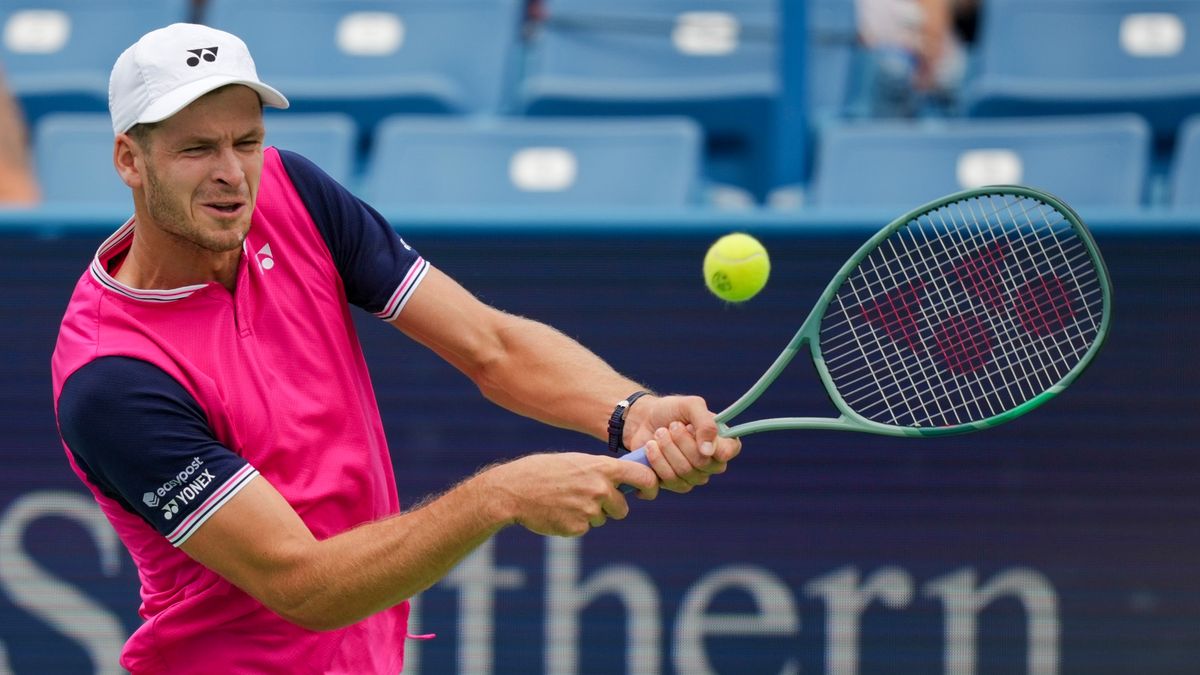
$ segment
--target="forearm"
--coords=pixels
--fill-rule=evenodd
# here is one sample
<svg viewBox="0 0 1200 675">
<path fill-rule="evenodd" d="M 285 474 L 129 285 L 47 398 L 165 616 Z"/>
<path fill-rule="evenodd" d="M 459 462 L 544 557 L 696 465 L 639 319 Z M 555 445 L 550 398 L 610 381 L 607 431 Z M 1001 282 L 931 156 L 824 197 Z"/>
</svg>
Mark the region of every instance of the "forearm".
<svg viewBox="0 0 1200 675">
<path fill-rule="evenodd" d="M 517 413 L 554 425 L 607 439 L 608 422 L 617 403 L 644 386 L 620 374 L 579 343 L 548 326 L 502 312 L 479 301 L 451 278 L 431 266 L 423 282 L 392 325 L 427 347 L 470 377 L 488 399 Z M 707 479 L 707 474 L 719 472 L 741 447 L 735 439 L 717 439 L 718 428 L 713 414 L 698 396 L 645 397 L 626 411 L 623 439 L 625 447 L 636 448 L 647 445 L 657 473 L 668 489 L 679 491 Z"/>
<path fill-rule="evenodd" d="M 433 267 L 393 326 L 431 349 L 469 377 L 489 400 L 515 412 L 555 426 L 576 430 L 600 438 L 606 437 L 606 422 L 616 402 L 642 387 L 613 370 L 607 363 L 578 343 L 547 325 L 486 306 L 442 272 Z"/>
<path fill-rule="evenodd" d="M 414 511 L 363 525 L 318 542 L 297 514 L 266 479 L 254 479 L 182 546 L 186 553 L 248 593 L 287 620 L 312 630 L 329 630 L 348 625 L 394 605 L 431 586 L 474 549 L 505 526 L 517 524 L 542 535 L 579 536 L 609 517 L 624 518 L 629 508 L 616 485 L 636 485 L 648 499 L 658 492 L 654 473 L 639 464 L 591 454 L 571 453 L 534 454 L 488 468 Z"/>
<path fill-rule="evenodd" d="M 288 609 L 286 618 L 316 629 L 331 629 L 348 625 L 399 603 L 427 589 L 447 574 L 454 566 L 506 524 L 481 504 L 483 497 L 475 477 L 415 510 L 384 520 L 364 525 L 316 543 L 305 567 L 297 570 L 294 577 L 301 592 L 294 593 L 298 603 Z"/>
<path fill-rule="evenodd" d="M 255 480 L 183 546 L 186 552 L 253 596 L 285 619 L 312 630 L 328 630 L 347 625 L 405 600 L 431 586 L 477 546 L 514 520 L 501 500 L 497 500 L 480 473 L 419 508 L 384 520 L 372 522 L 318 541 L 267 480 Z"/>
<path fill-rule="evenodd" d="M 569 337 L 546 325 L 517 317 L 510 318 L 497 334 L 499 341 L 498 357 L 486 362 L 472 377 L 484 395 L 493 402 L 515 412 L 555 426 L 571 429 L 602 439 L 607 437 L 607 420 L 616 402 L 644 386 L 617 372 L 599 357 Z"/>
</svg>

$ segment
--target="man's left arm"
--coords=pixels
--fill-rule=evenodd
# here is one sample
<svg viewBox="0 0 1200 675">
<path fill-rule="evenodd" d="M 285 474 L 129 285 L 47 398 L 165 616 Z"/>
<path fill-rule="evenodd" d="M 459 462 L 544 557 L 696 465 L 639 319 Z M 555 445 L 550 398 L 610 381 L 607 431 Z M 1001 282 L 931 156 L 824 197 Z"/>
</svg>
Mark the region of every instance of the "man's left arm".
<svg viewBox="0 0 1200 675">
<path fill-rule="evenodd" d="M 592 352 L 559 331 L 543 323 L 505 313 L 482 302 L 444 273 L 432 267 L 392 325 L 435 352 L 470 378 L 487 399 L 517 413 L 550 424 L 607 440 L 607 422 L 617 402 L 643 387 L 620 374 Z M 647 456 L 665 488 L 682 493 L 707 482 L 711 474 L 723 472 L 728 462 L 741 451 L 739 440 L 718 437 L 714 415 L 699 396 L 653 396 L 643 396 L 627 410 L 624 437 L 626 448 L 647 447 Z"/>
</svg>

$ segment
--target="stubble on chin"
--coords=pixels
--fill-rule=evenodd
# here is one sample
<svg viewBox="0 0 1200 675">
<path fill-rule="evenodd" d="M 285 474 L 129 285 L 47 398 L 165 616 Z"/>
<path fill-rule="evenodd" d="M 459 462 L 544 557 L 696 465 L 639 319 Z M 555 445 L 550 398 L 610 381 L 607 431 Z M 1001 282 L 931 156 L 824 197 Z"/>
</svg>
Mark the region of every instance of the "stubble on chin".
<svg viewBox="0 0 1200 675">
<path fill-rule="evenodd" d="M 217 253 L 225 253 L 240 249 L 248 233 L 250 225 L 249 213 L 242 219 L 233 224 L 223 224 L 214 221 L 212 227 L 207 229 L 186 211 L 180 203 L 170 198 L 170 194 L 162 185 L 153 171 L 148 171 L 147 176 L 148 181 L 147 200 L 147 208 L 151 218 L 163 232 L 180 242 L 208 252 Z"/>
</svg>

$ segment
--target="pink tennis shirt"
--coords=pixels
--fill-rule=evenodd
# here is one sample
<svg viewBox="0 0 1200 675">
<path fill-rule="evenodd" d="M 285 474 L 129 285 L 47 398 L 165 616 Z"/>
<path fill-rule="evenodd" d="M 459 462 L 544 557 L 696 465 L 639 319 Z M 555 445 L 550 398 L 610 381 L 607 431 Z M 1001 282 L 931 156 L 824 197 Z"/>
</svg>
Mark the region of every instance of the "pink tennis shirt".
<svg viewBox="0 0 1200 675">
<path fill-rule="evenodd" d="M 353 303 L 387 320 L 397 317 L 429 267 L 382 218 L 301 156 L 267 148 L 259 195 L 232 293 L 216 282 L 166 290 L 138 290 L 113 279 L 131 244 L 135 224 L 132 219 L 105 241 L 76 287 L 64 317 L 52 361 L 53 387 L 60 430 L 71 466 L 91 492 L 131 554 L 140 574 L 143 620 L 122 651 L 121 664 L 135 673 L 397 673 L 401 670 L 408 612 L 407 602 L 338 631 L 315 632 L 293 625 L 177 548 L 250 481 L 266 479 L 283 495 L 319 540 L 400 511 L 392 464 L 367 368 L 350 314 Z"/>
</svg>

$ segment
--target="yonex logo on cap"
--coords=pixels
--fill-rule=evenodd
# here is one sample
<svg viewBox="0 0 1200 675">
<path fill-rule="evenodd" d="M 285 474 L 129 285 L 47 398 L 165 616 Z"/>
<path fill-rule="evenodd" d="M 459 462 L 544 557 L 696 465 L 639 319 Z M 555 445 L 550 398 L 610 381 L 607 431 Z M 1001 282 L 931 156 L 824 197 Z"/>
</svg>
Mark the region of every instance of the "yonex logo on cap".
<svg viewBox="0 0 1200 675">
<path fill-rule="evenodd" d="M 172 116 L 207 93 L 231 84 L 245 85 L 257 92 L 264 107 L 288 108 L 287 98 L 259 79 L 250 54 L 244 42 L 235 35 L 199 24 L 176 23 L 147 33 L 123 52 L 114 64 L 109 84 L 109 106 L 115 135 L 123 134 L 137 124 L 159 122 Z"/>
<path fill-rule="evenodd" d="M 186 50 L 194 56 L 187 57 L 186 64 L 191 67 L 197 67 L 202 59 L 207 62 L 215 62 L 219 47 L 213 46 L 214 47 Z"/>
</svg>

